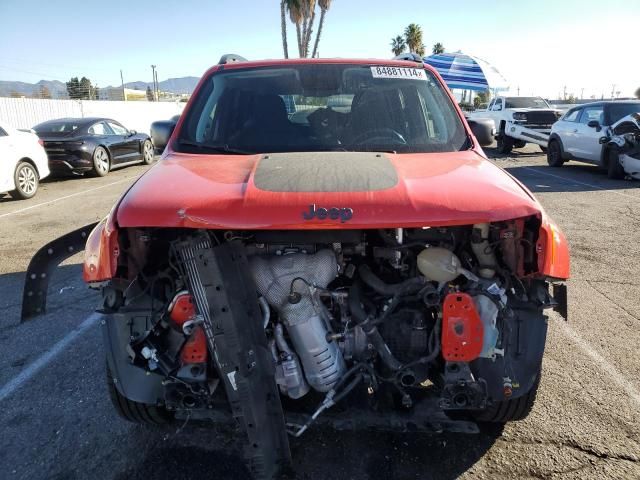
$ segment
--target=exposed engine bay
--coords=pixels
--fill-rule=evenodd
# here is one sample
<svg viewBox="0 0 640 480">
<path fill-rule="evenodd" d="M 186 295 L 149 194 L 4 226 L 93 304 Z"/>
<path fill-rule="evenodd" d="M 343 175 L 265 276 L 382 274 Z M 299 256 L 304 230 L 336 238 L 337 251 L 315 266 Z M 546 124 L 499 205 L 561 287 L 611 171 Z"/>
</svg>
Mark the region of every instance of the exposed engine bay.
<svg viewBox="0 0 640 480">
<path fill-rule="evenodd" d="M 162 377 L 165 393 L 157 399 L 173 410 L 206 408 L 221 376 L 210 356 L 220 349 L 216 337 L 221 326 L 211 313 L 215 308 L 206 294 L 202 272 L 208 262 L 198 265 L 198 252 L 231 243 L 246 255 L 248 272 L 256 287 L 260 322 L 275 370 L 274 377 L 281 395 L 295 401 L 313 393 L 326 395 L 325 409 L 361 386 L 380 402 L 411 409 L 421 390 L 436 385 L 441 389 L 440 406 L 445 409 L 483 409 L 488 403 L 515 396 L 531 387 L 536 373 L 522 379 L 508 349 L 522 347 L 510 344 L 509 336 L 521 321 L 513 311 L 553 305 L 544 282 L 525 278 L 537 269 L 535 218 L 501 224 L 460 227 L 370 231 L 346 230 L 335 232 L 202 232 L 186 238 L 182 232 L 129 230 L 126 242 L 126 276 L 135 280 L 120 287 L 114 282 L 104 287 L 105 309 L 126 317 L 127 356 L 134 366 Z M 473 362 L 503 366 L 496 380 L 468 366 Z M 307 425 L 293 431 L 298 436 Z M 454 373 L 446 369 L 455 364 Z"/>
</svg>

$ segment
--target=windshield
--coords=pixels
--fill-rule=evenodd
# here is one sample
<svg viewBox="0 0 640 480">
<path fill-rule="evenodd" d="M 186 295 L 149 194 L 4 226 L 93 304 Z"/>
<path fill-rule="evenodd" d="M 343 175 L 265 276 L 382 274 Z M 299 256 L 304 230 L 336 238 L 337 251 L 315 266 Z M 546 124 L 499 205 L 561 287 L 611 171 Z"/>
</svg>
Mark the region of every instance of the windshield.
<svg viewBox="0 0 640 480">
<path fill-rule="evenodd" d="M 539 97 L 507 97 L 505 100 L 506 108 L 531 108 L 542 109 L 551 108 L 547 102 L 543 99 Z"/>
<path fill-rule="evenodd" d="M 39 134 L 53 133 L 57 133 L 61 134 L 75 131 L 80 125 L 80 123 L 76 121 L 58 121 L 56 122 L 47 122 L 42 124 L 36 125 L 33 129 Z"/>
<path fill-rule="evenodd" d="M 609 105 L 608 110 L 609 120 L 608 124 L 611 125 L 624 117 L 633 113 L 640 112 L 640 102 L 635 103 L 623 103 L 617 104 L 613 103 Z"/>
<path fill-rule="evenodd" d="M 313 65 L 256 68 L 215 73 L 207 79 L 188 112 L 174 148 L 179 151 L 189 152 L 258 153 L 338 150 L 342 151 L 449 152 L 468 148 L 467 135 L 450 99 L 434 76 L 424 69 L 375 66 L 317 64 Z"/>
</svg>

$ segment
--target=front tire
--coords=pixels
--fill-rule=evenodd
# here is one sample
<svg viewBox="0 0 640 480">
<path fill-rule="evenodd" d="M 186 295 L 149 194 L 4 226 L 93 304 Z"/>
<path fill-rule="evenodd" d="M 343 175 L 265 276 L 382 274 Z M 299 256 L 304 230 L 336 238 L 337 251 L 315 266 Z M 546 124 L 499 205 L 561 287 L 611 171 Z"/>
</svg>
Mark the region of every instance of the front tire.
<svg viewBox="0 0 640 480">
<path fill-rule="evenodd" d="M 93 172 L 96 176 L 103 177 L 109 173 L 110 169 L 110 160 L 109 155 L 107 151 L 104 147 L 99 146 L 94 150 L 93 157 Z"/>
<path fill-rule="evenodd" d="M 27 199 L 31 198 L 36 194 L 39 184 L 39 176 L 37 171 L 34 166 L 27 162 L 20 162 L 17 166 L 14 175 L 14 180 L 16 189 L 10 192 L 11 196 L 16 199 Z"/>
<path fill-rule="evenodd" d="M 154 153 L 154 147 L 151 141 L 149 140 L 144 140 L 142 149 L 143 155 L 143 161 L 145 165 L 150 165 L 154 160 L 155 151 Z"/>
<path fill-rule="evenodd" d="M 619 154 L 618 150 L 614 148 L 609 148 L 606 153 L 608 162 L 607 163 L 607 174 L 608 178 L 617 180 L 624 179 L 626 174 L 619 160 Z"/>
<path fill-rule="evenodd" d="M 562 167 L 564 163 L 562 156 L 562 149 L 559 142 L 555 139 L 550 141 L 548 146 L 547 153 L 547 162 L 549 166 L 556 168 Z"/>
<path fill-rule="evenodd" d="M 498 153 L 503 154 L 509 154 L 512 150 L 514 146 L 514 139 L 507 136 L 503 133 L 498 137 L 497 142 L 497 149 Z"/>
<path fill-rule="evenodd" d="M 517 421 L 525 419 L 531 411 L 534 405 L 536 398 L 541 376 L 541 372 L 539 372 L 535 382 L 530 390 L 524 395 L 515 399 L 495 402 L 484 410 L 474 414 L 475 420 L 480 422 L 495 423 L 504 423 L 512 421 Z"/>
<path fill-rule="evenodd" d="M 107 385 L 111 401 L 115 409 L 119 416 L 128 421 L 134 423 L 154 425 L 163 425 L 171 422 L 172 417 L 169 411 L 162 407 L 140 403 L 128 399 L 122 395 L 120 393 L 115 385 L 114 379 L 108 366 L 107 367 Z"/>
</svg>

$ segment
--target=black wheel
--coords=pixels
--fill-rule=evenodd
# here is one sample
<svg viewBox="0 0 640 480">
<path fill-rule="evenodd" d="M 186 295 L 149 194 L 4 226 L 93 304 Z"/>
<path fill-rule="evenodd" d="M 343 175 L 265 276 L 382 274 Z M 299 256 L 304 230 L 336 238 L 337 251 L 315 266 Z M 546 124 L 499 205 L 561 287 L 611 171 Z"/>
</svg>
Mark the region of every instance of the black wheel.
<svg viewBox="0 0 640 480">
<path fill-rule="evenodd" d="M 155 154 L 153 145 L 151 141 L 149 140 L 145 140 L 143 144 L 142 149 L 143 160 L 144 164 L 149 165 L 154 162 L 154 154 Z"/>
<path fill-rule="evenodd" d="M 99 146 L 94 150 L 93 157 L 93 167 L 94 165 L 93 173 L 97 176 L 101 177 L 105 176 L 109 173 L 110 169 L 110 160 L 109 155 L 107 151 L 104 147 Z"/>
<path fill-rule="evenodd" d="M 110 399 L 115 409 L 119 416 L 128 421 L 135 423 L 155 425 L 160 425 L 170 423 L 173 417 L 165 408 L 154 405 L 150 405 L 132 401 L 121 395 L 115 385 L 115 381 L 107 365 L 107 383 Z"/>
<path fill-rule="evenodd" d="M 607 174 L 608 178 L 613 179 L 625 179 L 625 172 L 619 160 L 619 154 L 618 150 L 614 148 L 609 148 L 606 153 L 607 157 Z"/>
<path fill-rule="evenodd" d="M 31 198 L 36 194 L 39 184 L 39 176 L 35 167 L 31 164 L 27 162 L 20 162 L 17 166 L 14 173 L 14 178 L 16 189 L 10 192 L 11 196 L 16 199 L 27 199 Z"/>
<path fill-rule="evenodd" d="M 561 167 L 564 163 L 562 156 L 562 150 L 559 141 L 554 139 L 550 141 L 548 146 L 547 153 L 547 162 L 549 166 L 557 168 Z"/>
<path fill-rule="evenodd" d="M 505 423 L 511 421 L 516 421 L 525 419 L 531 411 L 534 405 L 540 381 L 541 373 L 539 373 L 531 389 L 523 396 L 510 400 L 496 402 L 482 411 L 474 414 L 474 418 L 479 422 L 500 423 Z"/>
<path fill-rule="evenodd" d="M 543 146 L 539 146 L 541 151 L 543 152 L 541 153 L 547 153 L 548 149 L 548 148 Z"/>
<path fill-rule="evenodd" d="M 509 154 L 512 150 L 514 146 L 514 140 L 510 137 L 508 137 L 503 133 L 498 136 L 497 143 L 497 151 L 501 154 Z"/>
</svg>

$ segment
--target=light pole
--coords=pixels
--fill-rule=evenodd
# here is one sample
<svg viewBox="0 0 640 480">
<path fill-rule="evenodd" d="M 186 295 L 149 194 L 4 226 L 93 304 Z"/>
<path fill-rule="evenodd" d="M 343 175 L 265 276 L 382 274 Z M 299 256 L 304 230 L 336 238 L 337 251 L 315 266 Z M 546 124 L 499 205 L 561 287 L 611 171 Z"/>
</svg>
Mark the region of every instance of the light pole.
<svg viewBox="0 0 640 480">
<path fill-rule="evenodd" d="M 121 82 L 122 87 L 123 101 L 126 101 L 126 95 L 124 83 L 123 78 L 123 74 L 122 70 L 120 70 Z"/>
<path fill-rule="evenodd" d="M 152 71 L 152 78 L 153 86 L 154 98 L 156 102 L 158 100 L 157 95 L 155 70 L 156 69 L 156 65 L 151 65 Z"/>
</svg>

